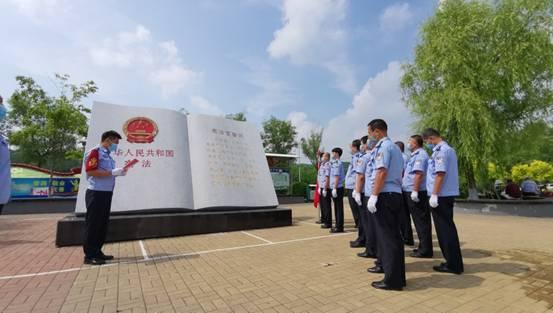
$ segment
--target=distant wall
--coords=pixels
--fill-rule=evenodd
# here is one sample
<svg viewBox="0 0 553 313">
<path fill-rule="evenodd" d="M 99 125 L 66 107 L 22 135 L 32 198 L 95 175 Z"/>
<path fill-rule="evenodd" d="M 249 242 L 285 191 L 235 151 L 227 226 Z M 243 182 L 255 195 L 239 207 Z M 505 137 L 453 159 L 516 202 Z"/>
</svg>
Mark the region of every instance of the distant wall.
<svg viewBox="0 0 553 313">
<path fill-rule="evenodd" d="M 455 206 L 456 211 L 473 213 L 499 215 L 509 215 L 529 217 L 546 217 L 553 218 L 553 199 L 541 200 L 473 200 L 457 199 Z"/>
</svg>

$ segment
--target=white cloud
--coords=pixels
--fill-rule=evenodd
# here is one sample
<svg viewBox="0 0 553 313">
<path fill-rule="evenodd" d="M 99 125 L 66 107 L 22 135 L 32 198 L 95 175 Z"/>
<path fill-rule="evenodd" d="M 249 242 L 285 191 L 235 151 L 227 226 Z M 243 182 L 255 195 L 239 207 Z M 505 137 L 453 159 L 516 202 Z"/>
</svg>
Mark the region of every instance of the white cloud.
<svg viewBox="0 0 553 313">
<path fill-rule="evenodd" d="M 56 15 L 61 15 L 68 12 L 70 9 L 70 2 L 66 0 L 8 0 L 7 2 L 12 5 L 15 6 L 20 13 L 36 21 L 38 21 L 46 17 L 50 17 Z"/>
<path fill-rule="evenodd" d="M 292 125 L 296 127 L 297 135 L 296 137 L 298 142 L 299 142 L 301 138 L 308 138 L 312 131 L 320 130 L 321 127 L 315 123 L 308 120 L 307 114 L 304 112 L 300 112 L 294 111 L 289 113 L 286 119 L 290 121 Z"/>
<path fill-rule="evenodd" d="M 222 110 L 217 106 L 211 103 L 206 99 L 200 96 L 191 96 L 189 100 L 190 100 L 190 108 L 189 106 L 190 111 L 197 113 L 212 115 L 216 115 L 220 116 L 225 114 L 223 110 Z"/>
<path fill-rule="evenodd" d="M 94 64 L 105 67 L 116 67 L 131 71 L 135 71 L 144 76 L 152 83 L 160 88 L 163 97 L 167 98 L 177 94 L 182 90 L 198 81 L 203 77 L 202 73 L 196 72 L 183 65 L 178 50 L 174 41 L 156 42 L 153 40 L 150 30 L 139 24 L 133 32 L 121 32 L 114 36 L 104 39 L 102 43 L 97 45 L 93 45 L 89 50 L 90 56 Z"/>
<path fill-rule="evenodd" d="M 324 131 L 323 138 L 323 145 L 326 149 L 336 146 L 347 148 L 348 144 L 355 138 L 359 138 L 367 133 L 367 125 L 372 119 L 381 118 L 387 122 L 389 129 L 389 135 L 392 140 L 400 140 L 405 141 L 411 134 L 411 127 L 413 120 L 411 113 L 405 106 L 401 99 L 400 84 L 402 73 L 400 62 L 390 62 L 386 69 L 369 79 L 358 94 L 354 97 L 352 105 L 347 111 L 330 120 Z"/>
<path fill-rule="evenodd" d="M 292 63 L 299 65 L 314 65 L 321 66 L 335 75 L 337 87 L 346 92 L 353 93 L 356 87 L 355 77 L 352 65 L 348 63 L 347 52 L 347 34 L 343 25 L 346 14 L 346 0 L 284 0 L 282 9 L 283 13 L 283 27 L 275 32 L 273 40 L 266 49 L 272 58 L 289 58 Z"/>
<path fill-rule="evenodd" d="M 402 29 L 406 26 L 412 21 L 413 15 L 411 11 L 408 3 L 397 3 L 387 7 L 382 13 L 379 18 L 380 28 L 385 31 L 396 31 Z"/>
</svg>

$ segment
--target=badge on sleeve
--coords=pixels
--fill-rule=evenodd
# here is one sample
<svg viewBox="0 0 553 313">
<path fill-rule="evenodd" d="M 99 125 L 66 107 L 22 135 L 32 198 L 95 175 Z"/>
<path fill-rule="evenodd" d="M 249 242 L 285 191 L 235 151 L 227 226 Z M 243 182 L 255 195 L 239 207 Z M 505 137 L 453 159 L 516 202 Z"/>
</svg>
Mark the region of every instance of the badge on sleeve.
<svg viewBox="0 0 553 313">
<path fill-rule="evenodd" d="M 381 152 L 377 154 L 376 159 L 377 160 L 379 161 L 380 160 L 383 158 L 383 152 Z"/>
<path fill-rule="evenodd" d="M 85 164 L 86 170 L 87 171 L 96 170 L 98 167 L 98 162 L 99 154 L 98 149 L 93 149 L 89 154 Z"/>
<path fill-rule="evenodd" d="M 443 157 L 439 156 L 441 157 L 437 157 L 436 160 L 436 164 L 443 164 L 444 160 Z"/>
</svg>

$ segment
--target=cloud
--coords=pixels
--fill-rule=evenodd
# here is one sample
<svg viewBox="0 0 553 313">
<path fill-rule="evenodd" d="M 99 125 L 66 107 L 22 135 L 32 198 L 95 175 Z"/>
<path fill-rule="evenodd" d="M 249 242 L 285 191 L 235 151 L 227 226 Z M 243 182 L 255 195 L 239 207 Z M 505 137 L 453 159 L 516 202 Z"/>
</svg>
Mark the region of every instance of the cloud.
<svg viewBox="0 0 553 313">
<path fill-rule="evenodd" d="M 20 13 L 36 21 L 39 21 L 47 17 L 51 17 L 55 15 L 61 15 L 68 12 L 70 9 L 70 2 L 66 0 L 8 0 L 7 2 L 12 5 L 15 6 Z"/>
<path fill-rule="evenodd" d="M 190 102 L 190 111 L 197 113 L 203 114 L 214 115 L 220 116 L 225 114 L 223 110 L 222 110 L 217 106 L 211 103 L 206 99 L 200 96 L 191 96 L 189 100 Z"/>
<path fill-rule="evenodd" d="M 356 88 L 356 82 L 353 67 L 348 61 L 347 52 L 347 33 L 342 25 L 346 15 L 346 0 L 284 0 L 282 9 L 283 13 L 283 27 L 274 32 L 274 39 L 266 49 L 272 58 L 289 58 L 293 64 L 302 65 L 314 65 L 321 66 L 335 75 L 337 86 L 342 90 L 352 94 Z"/>
<path fill-rule="evenodd" d="M 153 39 L 150 31 L 145 27 L 138 24 L 133 32 L 120 32 L 114 36 L 104 39 L 102 43 L 93 46 L 88 50 L 93 63 L 99 66 L 112 68 L 114 67 L 131 71 L 135 71 L 142 75 L 155 85 L 159 87 L 164 98 L 168 98 L 179 93 L 182 90 L 192 85 L 202 79 L 203 74 L 192 70 L 186 67 L 179 56 L 179 52 L 174 41 L 157 42 Z"/>
<path fill-rule="evenodd" d="M 412 21 L 413 15 L 411 11 L 408 3 L 397 3 L 387 7 L 380 15 L 379 20 L 380 29 L 386 31 L 397 31 L 402 29 L 406 26 Z"/>
<path fill-rule="evenodd" d="M 297 135 L 296 137 L 298 142 L 299 142 L 301 138 L 308 138 L 312 131 L 316 131 L 321 129 L 320 125 L 317 124 L 308 120 L 308 115 L 304 112 L 291 111 L 287 116 L 286 120 L 289 120 L 292 124 L 292 125 L 296 127 Z"/>
<path fill-rule="evenodd" d="M 395 61 L 388 64 L 387 68 L 368 80 L 353 100 L 352 105 L 347 111 L 330 120 L 324 131 L 323 138 L 323 146 L 327 149 L 334 146 L 345 147 L 355 138 L 359 138 L 367 133 L 367 125 L 373 118 L 382 118 L 388 123 L 389 131 L 389 135 L 392 140 L 400 140 L 405 141 L 411 134 L 411 125 L 414 120 L 410 112 L 405 106 L 401 99 L 400 84 L 400 80 L 402 75 L 401 64 Z"/>
</svg>

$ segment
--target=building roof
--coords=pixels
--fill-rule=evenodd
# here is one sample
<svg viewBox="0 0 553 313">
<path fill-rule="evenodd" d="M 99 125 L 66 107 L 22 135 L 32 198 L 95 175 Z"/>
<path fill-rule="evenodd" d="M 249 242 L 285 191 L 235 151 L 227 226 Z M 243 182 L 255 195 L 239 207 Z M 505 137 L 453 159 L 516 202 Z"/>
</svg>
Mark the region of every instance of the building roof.
<svg viewBox="0 0 553 313">
<path fill-rule="evenodd" d="M 285 158 L 298 158 L 298 156 L 297 155 L 289 154 L 285 154 L 269 153 L 265 153 L 266 157 L 270 157 Z"/>
</svg>

